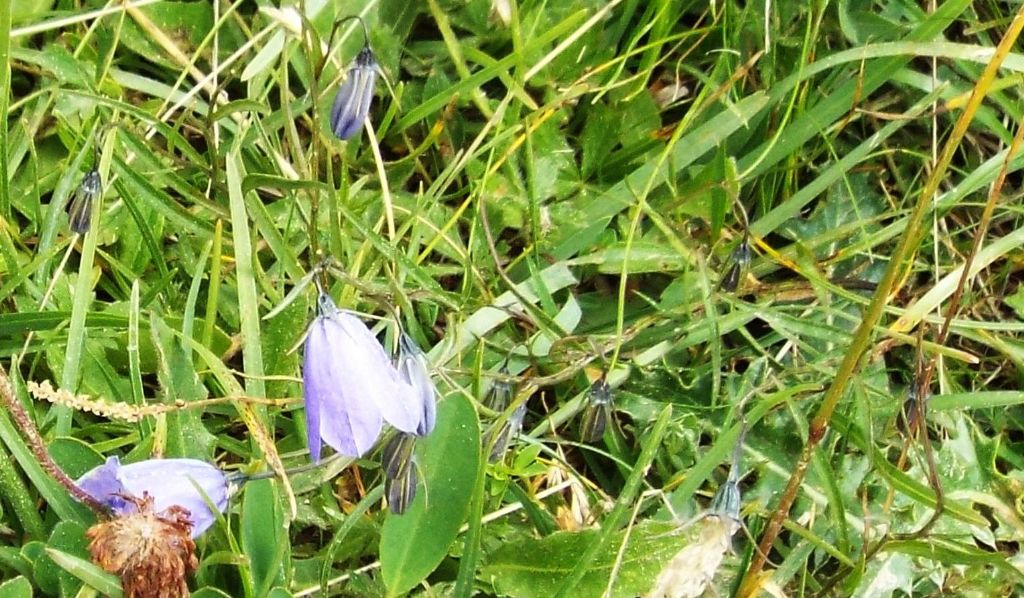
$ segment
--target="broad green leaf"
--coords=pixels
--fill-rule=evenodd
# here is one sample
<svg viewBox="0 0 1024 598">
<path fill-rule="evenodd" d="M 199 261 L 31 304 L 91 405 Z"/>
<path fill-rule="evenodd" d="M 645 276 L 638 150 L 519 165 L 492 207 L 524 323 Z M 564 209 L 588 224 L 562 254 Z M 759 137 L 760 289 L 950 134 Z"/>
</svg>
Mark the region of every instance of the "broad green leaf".
<svg viewBox="0 0 1024 598">
<path fill-rule="evenodd" d="M 32 584 L 24 577 L 18 576 L 0 584 L 0 596 L 7 598 L 33 598 Z"/>
<path fill-rule="evenodd" d="M 287 522 L 281 505 L 277 498 L 273 480 L 259 480 L 247 483 L 243 500 L 241 522 L 241 541 L 244 552 L 249 561 L 251 573 L 256 588 L 260 589 L 259 595 L 264 595 L 271 586 L 284 582 L 286 574 L 284 565 L 290 554 L 287 532 Z"/>
<path fill-rule="evenodd" d="M 91 469 L 100 465 L 104 462 L 104 457 L 88 444 L 75 438 L 67 437 L 60 437 L 49 443 L 47 448 L 49 453 L 54 460 L 69 477 L 76 479 Z"/>
<path fill-rule="evenodd" d="M 433 571 L 447 554 L 469 509 L 481 457 L 479 424 L 472 404 L 462 394 L 452 393 L 438 404 L 437 428 L 428 436 L 419 441 L 418 459 L 424 479 L 409 510 L 401 516 L 389 515 L 382 529 L 380 547 L 382 575 L 390 595 L 400 594 L 412 588 Z"/>
</svg>

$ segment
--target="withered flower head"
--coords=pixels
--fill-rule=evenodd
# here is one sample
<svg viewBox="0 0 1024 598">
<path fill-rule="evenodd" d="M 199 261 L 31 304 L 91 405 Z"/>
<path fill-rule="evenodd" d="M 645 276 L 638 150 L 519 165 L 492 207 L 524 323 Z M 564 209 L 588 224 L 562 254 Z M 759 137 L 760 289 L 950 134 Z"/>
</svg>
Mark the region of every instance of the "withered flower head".
<svg viewBox="0 0 1024 598">
<path fill-rule="evenodd" d="M 177 598 L 190 596 L 186 578 L 198 568 L 189 511 L 176 505 L 158 512 L 154 510 L 154 498 L 146 494 L 139 498 L 124 493 L 121 498 L 134 505 L 135 511 L 94 525 L 86 533 L 92 558 L 104 570 L 120 576 L 125 598 Z"/>
</svg>

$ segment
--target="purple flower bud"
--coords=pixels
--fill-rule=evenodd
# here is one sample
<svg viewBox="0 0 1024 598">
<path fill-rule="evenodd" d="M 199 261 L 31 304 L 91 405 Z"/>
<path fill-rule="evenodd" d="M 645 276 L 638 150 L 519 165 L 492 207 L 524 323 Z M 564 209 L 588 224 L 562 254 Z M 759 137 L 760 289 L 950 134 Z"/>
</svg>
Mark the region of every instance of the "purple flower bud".
<svg viewBox="0 0 1024 598">
<path fill-rule="evenodd" d="M 422 409 L 422 419 L 415 433 L 420 436 L 426 436 L 434 429 L 436 421 L 436 410 L 435 387 L 430 377 L 428 363 L 424 354 L 410 337 L 403 333 L 400 337 L 400 348 L 397 363 L 397 368 L 402 378 L 413 390 L 413 403 Z"/>
<path fill-rule="evenodd" d="M 321 294 L 319 300 L 319 315 L 314 319 L 305 342 L 303 371 L 304 396 L 307 415 L 308 440 L 311 457 L 315 461 L 320 460 L 321 440 L 345 456 L 360 457 L 373 446 L 379 436 L 384 420 L 402 432 L 415 433 L 422 419 L 422 408 L 407 399 L 415 392 L 401 378 L 374 335 L 359 319 L 338 309 L 329 295 Z"/>
<path fill-rule="evenodd" d="M 358 134 L 368 114 L 375 88 L 378 65 L 373 52 L 367 44 L 358 54 L 335 98 L 331 112 L 330 119 L 332 130 L 339 139 L 346 140 Z"/>
<path fill-rule="evenodd" d="M 77 480 L 76 485 L 120 516 L 137 512 L 137 504 L 124 496 L 140 499 L 147 495 L 153 499 L 153 509 L 158 512 L 176 506 L 187 509 L 192 526 L 192 536 L 197 537 L 214 523 L 217 515 L 210 510 L 207 499 L 223 513 L 232 490 L 223 472 L 214 466 L 202 461 L 191 459 L 152 459 L 122 466 L 117 456 L 112 456 L 102 465 L 91 470 Z"/>
</svg>

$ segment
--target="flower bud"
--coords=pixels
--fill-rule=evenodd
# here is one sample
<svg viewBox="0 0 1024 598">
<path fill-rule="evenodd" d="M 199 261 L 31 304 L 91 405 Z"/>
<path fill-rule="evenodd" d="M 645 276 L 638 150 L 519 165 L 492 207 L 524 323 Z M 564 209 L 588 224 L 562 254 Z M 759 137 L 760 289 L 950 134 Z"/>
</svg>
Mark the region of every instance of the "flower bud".
<svg viewBox="0 0 1024 598">
<path fill-rule="evenodd" d="M 90 229 L 94 200 L 99 197 L 102 191 L 102 179 L 98 170 L 94 168 L 89 170 L 76 190 L 68 207 L 69 219 L 69 224 L 72 231 L 79 234 L 84 234 Z"/>
<path fill-rule="evenodd" d="M 593 383 L 587 394 L 587 404 L 583 412 L 580 428 L 581 441 L 592 443 L 599 441 L 603 437 L 608 421 L 611 417 L 612 391 L 603 376 Z"/>
<path fill-rule="evenodd" d="M 368 114 L 375 89 L 378 65 L 374 53 L 367 44 L 358 54 L 353 64 L 349 69 L 346 78 L 339 89 L 333 104 L 330 117 L 331 126 L 334 133 L 339 139 L 346 140 L 358 134 Z"/>
<path fill-rule="evenodd" d="M 412 339 L 406 334 L 402 332 L 399 343 L 400 347 L 397 363 L 397 369 L 404 382 L 411 387 L 413 392 L 412 397 L 414 404 L 422 409 L 421 421 L 416 431 L 417 436 L 426 436 L 434 429 L 436 422 L 436 389 L 430 377 L 428 363 L 426 357 Z"/>
</svg>

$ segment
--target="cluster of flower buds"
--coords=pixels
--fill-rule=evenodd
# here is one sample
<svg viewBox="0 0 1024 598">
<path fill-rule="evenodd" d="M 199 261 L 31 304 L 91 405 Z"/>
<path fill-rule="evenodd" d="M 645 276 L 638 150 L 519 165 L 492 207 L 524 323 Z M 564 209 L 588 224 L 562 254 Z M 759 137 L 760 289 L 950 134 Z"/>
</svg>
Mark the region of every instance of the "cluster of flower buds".
<svg viewBox="0 0 1024 598">
<path fill-rule="evenodd" d="M 416 438 L 427 436 L 434 428 L 436 421 L 436 390 L 430 378 L 428 364 L 426 357 L 410 336 L 403 333 L 400 337 L 398 358 L 396 366 L 401 377 L 412 388 L 414 404 L 423 405 L 422 420 L 416 431 L 411 434 L 399 432 L 385 446 L 382 451 L 382 465 L 385 476 L 385 491 L 391 511 L 396 514 L 403 514 L 415 498 L 418 478 L 414 456 Z"/>
</svg>

